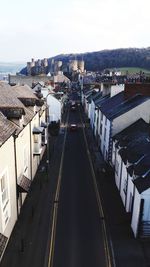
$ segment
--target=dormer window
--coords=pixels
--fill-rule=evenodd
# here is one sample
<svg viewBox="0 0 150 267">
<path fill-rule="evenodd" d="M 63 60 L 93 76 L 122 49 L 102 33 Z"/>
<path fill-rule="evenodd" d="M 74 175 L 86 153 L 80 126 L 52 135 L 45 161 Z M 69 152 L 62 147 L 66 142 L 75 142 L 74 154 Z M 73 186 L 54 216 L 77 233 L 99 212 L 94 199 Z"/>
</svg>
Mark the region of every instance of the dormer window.
<svg viewBox="0 0 150 267">
<path fill-rule="evenodd" d="M 16 107 L 12 108 L 8 107 L 8 109 L 6 106 L 5 108 L 1 108 L 2 113 L 8 118 L 15 118 L 20 119 L 25 113 L 23 108 L 18 108 Z"/>
<path fill-rule="evenodd" d="M 35 105 L 36 99 L 34 98 L 19 98 L 19 99 L 26 107 L 33 106 Z"/>
</svg>

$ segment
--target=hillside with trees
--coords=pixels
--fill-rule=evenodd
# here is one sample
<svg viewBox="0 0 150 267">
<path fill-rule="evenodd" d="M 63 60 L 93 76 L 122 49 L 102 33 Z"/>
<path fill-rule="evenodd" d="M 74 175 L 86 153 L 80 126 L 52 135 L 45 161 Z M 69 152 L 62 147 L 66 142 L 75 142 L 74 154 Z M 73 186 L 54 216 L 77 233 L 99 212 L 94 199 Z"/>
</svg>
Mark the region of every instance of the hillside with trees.
<svg viewBox="0 0 150 267">
<path fill-rule="evenodd" d="M 96 52 L 91 52 L 79 54 L 63 54 L 53 57 L 54 60 L 62 60 L 64 64 L 68 62 L 72 59 L 76 59 L 81 60 L 82 58 L 85 62 L 85 69 L 88 71 L 101 71 L 105 69 L 115 68 L 128 67 L 135 67 L 142 68 L 150 70 L 150 47 L 146 48 L 129 48 L 123 49 L 123 48 L 111 50 L 104 50 Z M 49 58 L 48 63 L 49 61 L 49 69 L 50 67 L 52 58 Z M 25 68 L 22 72 L 20 73 L 25 73 Z"/>
</svg>

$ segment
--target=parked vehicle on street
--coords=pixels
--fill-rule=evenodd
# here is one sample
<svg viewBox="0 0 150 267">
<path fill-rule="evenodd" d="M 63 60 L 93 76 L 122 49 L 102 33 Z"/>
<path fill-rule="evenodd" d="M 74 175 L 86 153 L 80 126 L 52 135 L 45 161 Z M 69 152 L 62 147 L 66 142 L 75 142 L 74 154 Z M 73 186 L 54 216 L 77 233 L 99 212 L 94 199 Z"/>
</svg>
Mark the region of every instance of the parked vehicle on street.
<svg viewBox="0 0 150 267">
<path fill-rule="evenodd" d="M 77 131 L 78 127 L 77 124 L 73 123 L 75 124 L 70 124 L 70 131 L 74 131 L 72 132 Z"/>
</svg>

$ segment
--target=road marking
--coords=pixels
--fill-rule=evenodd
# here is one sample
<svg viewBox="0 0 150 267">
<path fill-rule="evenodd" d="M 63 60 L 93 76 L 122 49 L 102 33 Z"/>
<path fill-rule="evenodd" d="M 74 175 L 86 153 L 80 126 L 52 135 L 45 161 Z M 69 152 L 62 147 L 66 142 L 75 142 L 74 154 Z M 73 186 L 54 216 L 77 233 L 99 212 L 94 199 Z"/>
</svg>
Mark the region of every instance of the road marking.
<svg viewBox="0 0 150 267">
<path fill-rule="evenodd" d="M 112 267 L 112 265 L 110 253 L 109 247 L 107 234 L 106 227 L 105 219 L 103 210 L 102 206 L 101 202 L 102 203 L 100 195 L 98 189 L 97 185 L 96 178 L 92 161 L 91 156 L 88 145 L 86 135 L 85 133 L 84 124 L 82 120 L 81 111 L 79 110 L 80 117 L 81 121 L 83 127 L 82 128 L 84 138 L 86 146 L 87 153 L 90 164 L 92 175 L 94 184 L 95 194 L 96 192 L 96 197 L 98 205 L 99 212 L 101 220 L 102 226 L 103 239 L 104 243 L 105 256 L 107 267 Z M 116 265 L 115 263 L 113 249 L 111 245 L 112 255 L 113 266 L 115 267 Z"/>
<path fill-rule="evenodd" d="M 65 132 L 63 144 L 63 148 L 62 150 L 60 166 L 59 171 L 57 186 L 54 201 L 54 206 L 52 218 L 52 229 L 50 243 L 49 251 L 48 262 L 48 267 L 52 267 L 53 265 L 54 250 L 55 246 L 56 229 L 57 219 L 58 207 L 59 201 L 59 197 L 61 184 L 62 172 L 64 157 L 64 153 L 66 140 L 67 132 L 67 127 L 65 127 Z M 67 117 L 65 125 L 67 126 L 69 117 L 69 109 L 68 112 Z"/>
</svg>

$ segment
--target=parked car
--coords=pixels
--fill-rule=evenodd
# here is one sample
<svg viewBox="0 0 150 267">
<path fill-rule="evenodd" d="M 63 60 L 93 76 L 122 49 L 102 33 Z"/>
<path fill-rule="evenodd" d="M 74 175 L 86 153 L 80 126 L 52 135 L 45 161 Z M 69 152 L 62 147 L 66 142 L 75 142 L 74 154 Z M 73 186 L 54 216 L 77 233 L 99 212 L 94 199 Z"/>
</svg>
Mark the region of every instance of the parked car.
<svg viewBox="0 0 150 267">
<path fill-rule="evenodd" d="M 70 107 L 71 111 L 75 111 L 76 109 L 76 104 L 74 100 L 73 102 L 72 100 L 71 105 Z"/>
<path fill-rule="evenodd" d="M 77 131 L 78 127 L 77 128 L 77 124 L 70 124 L 70 131 Z"/>
<path fill-rule="evenodd" d="M 76 106 L 75 105 L 71 105 L 71 111 L 75 111 L 76 110 Z"/>
</svg>

